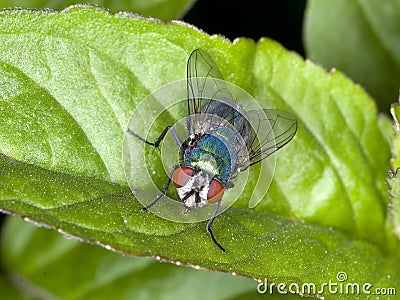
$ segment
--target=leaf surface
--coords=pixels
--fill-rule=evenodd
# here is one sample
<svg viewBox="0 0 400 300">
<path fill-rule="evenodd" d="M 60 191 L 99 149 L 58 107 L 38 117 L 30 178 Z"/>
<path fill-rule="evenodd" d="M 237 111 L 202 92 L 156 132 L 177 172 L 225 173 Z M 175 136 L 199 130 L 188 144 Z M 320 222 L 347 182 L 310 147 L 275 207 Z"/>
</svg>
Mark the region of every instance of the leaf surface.
<svg viewBox="0 0 400 300">
<path fill-rule="evenodd" d="M 398 50 L 400 46 L 400 1 L 392 0 L 383 2 L 375 0 L 369 0 L 351 1 L 341 0 L 333 2 L 328 0 L 312 0 L 308 2 L 304 27 L 306 48 L 309 57 L 328 68 L 335 68 L 342 71 L 359 83 L 363 85 L 366 89 L 376 100 L 381 110 L 387 111 L 391 103 L 397 100 L 399 92 L 400 64 L 400 55 Z"/>
<path fill-rule="evenodd" d="M 338 72 L 327 74 L 320 68 L 287 51 L 275 42 L 265 39 L 256 44 L 249 40 L 242 39 L 232 43 L 220 37 L 211 37 L 185 24 L 179 23 L 164 24 L 128 15 L 112 16 L 97 8 L 75 7 L 61 13 L 16 10 L 0 13 L 0 108 L 3 124 L 0 129 L 0 207 L 4 211 L 115 251 L 136 255 L 159 256 L 166 260 L 263 279 L 267 278 L 277 282 L 312 282 L 320 284 L 334 278 L 339 271 L 346 272 L 351 280 L 389 286 L 398 284 L 398 256 L 385 256 L 398 250 L 398 243 L 392 232 L 386 215 L 388 202 L 385 182 L 390 156 L 389 145 L 379 129 L 376 108 L 366 93 Z M 185 78 L 186 64 L 190 51 L 202 47 L 213 57 L 225 78 L 248 91 L 266 108 L 286 109 L 298 116 L 299 130 L 293 141 L 278 152 L 274 179 L 267 195 L 253 211 L 248 208 L 248 201 L 254 182 L 249 183 L 246 190 L 232 208 L 214 220 L 214 234 L 229 252 L 225 256 L 213 245 L 206 232 L 204 223 L 186 224 L 170 222 L 140 211 L 141 207 L 127 186 L 122 163 L 122 142 L 127 123 L 134 108 L 147 95 L 164 84 Z M 153 168 L 159 176 L 156 183 L 163 186 L 166 176 L 161 165 L 154 164 Z"/>
</svg>

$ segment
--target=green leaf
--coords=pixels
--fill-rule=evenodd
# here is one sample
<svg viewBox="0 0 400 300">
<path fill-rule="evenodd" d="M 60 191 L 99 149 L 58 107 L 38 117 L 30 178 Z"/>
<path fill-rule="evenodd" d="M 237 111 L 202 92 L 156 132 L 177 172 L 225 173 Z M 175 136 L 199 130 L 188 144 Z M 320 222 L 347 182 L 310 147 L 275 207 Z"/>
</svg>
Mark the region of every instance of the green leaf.
<svg viewBox="0 0 400 300">
<path fill-rule="evenodd" d="M 26 300 L 35 299 L 35 298 L 25 295 L 13 285 L 5 275 L 6 274 L 0 274 L 0 295 L 1 299 L 9 299 L 22 300 Z"/>
<path fill-rule="evenodd" d="M 205 294 L 210 299 L 229 299 L 242 293 L 246 295 L 247 299 L 255 297 L 257 292 L 257 283 L 248 279 L 231 277 L 227 274 L 218 274 L 205 271 L 200 271 L 157 262 L 151 259 L 126 257 L 115 254 L 100 248 L 66 239 L 52 231 L 41 229 L 20 221 L 16 218 L 11 218 L 7 222 L 2 234 L 1 247 L 1 261 L 13 282 L 19 283 L 17 287 L 27 295 L 41 299 L 47 295 L 51 295 L 64 299 L 109 299 L 112 295 L 116 297 L 124 295 L 131 298 L 139 299 L 150 296 L 166 299 L 173 298 L 178 298 L 204 299 Z M 286 297 L 282 299 L 298 299 L 294 296 Z M 229 286 L 229 289 L 220 287 Z M 335 255 L 340 256 L 340 252 Z M 368 270 L 373 271 L 373 267 Z"/>
<path fill-rule="evenodd" d="M 390 188 L 389 192 L 390 196 L 390 204 L 389 208 L 390 218 L 394 229 L 394 233 L 400 238 L 400 184 L 399 179 L 400 157 L 400 117 L 400 107 L 399 103 L 394 103 L 396 104 L 392 104 L 391 111 L 394 121 L 394 127 L 393 125 L 394 132 L 392 136 L 392 169 L 389 173 L 388 179 L 388 183 Z"/>
<path fill-rule="evenodd" d="M 194 4 L 195 0 L 88 0 L 79 2 L 86 4 L 98 5 L 105 7 L 112 12 L 129 11 L 146 16 L 154 17 L 166 21 L 182 18 L 184 15 L 191 7 Z M 61 0 L 57 1 L 41 0 L 3 0 L 0 4 L 0 8 L 9 8 L 13 7 L 30 8 L 49 8 L 57 10 L 61 10 L 73 4 L 77 4 L 79 1 L 71 0 Z"/>
<path fill-rule="evenodd" d="M 400 186 L 399 173 L 399 169 L 396 171 L 394 171 L 390 173 L 388 179 L 388 183 L 390 187 L 390 194 L 391 198 L 390 209 L 390 216 L 394 231 L 398 238 L 400 238 Z"/>
<path fill-rule="evenodd" d="M 320 68 L 267 39 L 262 40 L 257 44 L 245 38 L 232 43 L 221 37 L 211 37 L 187 25 L 180 23 L 163 24 L 129 15 L 112 16 L 99 9 L 75 7 L 61 13 L 22 11 L 8 11 L 0 14 L 0 108 L 4 126 L 0 127 L 0 196 L 0 207 L 5 211 L 101 246 L 128 254 L 158 256 L 170 260 L 262 279 L 267 278 L 275 282 L 296 283 L 313 282 L 317 284 L 333 280 L 339 271 L 345 271 L 351 280 L 385 286 L 398 285 L 398 242 L 389 226 L 386 213 L 388 202 L 385 182 L 390 156 L 389 146 L 378 125 L 376 108 L 366 93 L 338 72 L 327 74 Z M 253 211 L 248 208 L 249 191 L 244 192 L 235 206 L 214 220 L 214 234 L 227 250 L 225 255 L 210 241 L 204 223 L 186 224 L 170 222 L 140 211 L 141 207 L 127 187 L 121 156 L 123 134 L 133 109 L 146 95 L 165 84 L 185 78 L 186 64 L 190 51 L 202 47 L 213 57 L 225 78 L 250 92 L 262 106 L 289 110 L 298 116 L 299 129 L 294 141 L 277 153 L 277 165 L 274 178 L 268 194 Z M 161 166 L 153 166 L 157 174 L 165 174 Z M 255 183 L 251 181 L 246 188 L 251 189 Z M 166 182 L 160 179 L 156 182 L 161 186 Z"/>
<path fill-rule="evenodd" d="M 387 143 L 387 144 L 391 144 L 391 139 L 393 132 L 393 123 L 391 118 L 385 114 L 380 114 L 378 118 L 378 125 L 381 132 Z"/>
<path fill-rule="evenodd" d="M 400 167 L 400 114 L 400 104 L 398 103 L 394 103 L 391 107 L 391 112 L 394 122 L 393 127 L 393 131 L 394 131 L 391 137 L 391 144 L 392 160 L 391 158 L 392 169 L 395 170 Z"/>
<path fill-rule="evenodd" d="M 233 208 L 216 219 L 214 230 L 220 241 L 228 250 L 228 254 L 222 254 L 208 238 L 203 224 L 181 224 L 162 220 L 151 214 L 140 212 L 140 206 L 127 189 L 114 184 L 56 173 L 51 176 L 46 170 L 12 161 L 3 156 L 1 165 L 8 165 L 3 169 L 2 185 L 14 193 L 9 199 L 20 199 L 22 194 L 29 193 L 34 201 L 2 200 L 2 206 L 7 211 L 13 210 L 24 216 L 28 215 L 25 220 L 45 225 L 69 236 L 74 236 L 85 241 L 102 246 L 109 250 L 136 255 L 148 255 L 181 265 L 198 266 L 213 270 L 218 270 L 261 279 L 266 278 L 272 282 L 282 282 L 288 285 L 292 283 L 300 285 L 309 282 L 319 286 L 330 280 L 334 280 L 337 272 L 345 272 L 354 283 L 371 283 L 375 286 L 386 287 L 398 286 L 400 282 L 397 257 L 384 258 L 378 248 L 366 242 L 350 240 L 335 230 L 288 220 L 283 218 L 240 208 Z M 6 257 L 4 261 L 14 261 L 26 268 L 22 273 L 30 274 L 32 266 L 17 257 L 13 259 Z M 14 243 L 28 244 L 31 228 L 27 234 L 19 233 Z M 46 237 L 38 242 L 39 251 L 45 253 L 58 253 L 58 243 L 49 243 L 57 247 L 52 251 L 43 251 L 41 248 Z M 8 252 L 18 254 L 18 247 L 7 240 L 4 244 L 11 247 Z M 36 262 L 29 255 L 21 253 L 30 262 Z M 32 253 L 30 246 L 26 251 Z"/>
<path fill-rule="evenodd" d="M 310 0 L 306 11 L 305 26 L 305 44 L 309 58 L 321 63 L 327 68 L 336 68 L 343 71 L 357 82 L 361 83 L 376 100 L 381 110 L 387 111 L 390 104 L 398 98 L 400 71 L 400 27 L 400 2 L 395 0 L 382 1 L 370 0 L 351 1 L 343 0 L 334 1 L 326 0 Z"/>
<path fill-rule="evenodd" d="M 2 262 L 5 266 L 14 282 L 20 282 L 18 288 L 28 295 L 35 296 L 40 299 L 50 298 L 67 299 L 109 299 L 114 298 L 139 299 L 149 299 L 149 296 L 158 299 L 228 299 L 247 292 L 254 297 L 257 293 L 257 284 L 254 280 L 234 277 L 226 274 L 180 267 L 170 264 L 161 263 L 149 258 L 136 258 L 119 255 L 94 246 L 65 238 L 53 231 L 39 228 L 11 217 L 6 224 L 1 243 Z"/>
</svg>

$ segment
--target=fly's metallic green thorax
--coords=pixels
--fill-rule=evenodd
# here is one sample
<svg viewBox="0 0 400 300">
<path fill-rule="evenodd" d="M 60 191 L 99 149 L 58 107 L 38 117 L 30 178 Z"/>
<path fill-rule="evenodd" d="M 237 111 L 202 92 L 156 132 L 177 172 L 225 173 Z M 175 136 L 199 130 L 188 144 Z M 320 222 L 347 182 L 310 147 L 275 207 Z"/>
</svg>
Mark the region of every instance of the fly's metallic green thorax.
<svg viewBox="0 0 400 300">
<path fill-rule="evenodd" d="M 183 164 L 206 172 L 214 176 L 225 186 L 236 166 L 237 156 L 237 149 L 233 141 L 235 141 L 235 133 L 230 127 L 220 127 L 211 133 L 201 136 L 198 141 L 194 141 L 192 147 L 188 146 L 183 154 Z"/>
</svg>

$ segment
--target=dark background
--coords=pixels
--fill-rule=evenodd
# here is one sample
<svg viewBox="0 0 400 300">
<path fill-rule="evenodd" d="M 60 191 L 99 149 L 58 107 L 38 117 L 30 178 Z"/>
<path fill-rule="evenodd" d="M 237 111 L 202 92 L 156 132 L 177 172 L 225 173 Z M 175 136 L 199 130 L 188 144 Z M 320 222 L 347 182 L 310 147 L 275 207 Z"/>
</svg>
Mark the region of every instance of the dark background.
<svg viewBox="0 0 400 300">
<path fill-rule="evenodd" d="M 246 37 L 254 39 L 256 41 L 262 37 L 267 37 L 277 41 L 290 50 L 294 50 L 304 57 L 304 49 L 302 41 L 302 27 L 304 11 L 306 4 L 306 0 L 290 0 L 272 1 L 248 0 L 244 1 L 222 0 L 197 0 L 191 9 L 184 18 L 186 22 L 196 26 L 209 34 L 221 34 L 233 41 L 236 37 Z"/>
</svg>

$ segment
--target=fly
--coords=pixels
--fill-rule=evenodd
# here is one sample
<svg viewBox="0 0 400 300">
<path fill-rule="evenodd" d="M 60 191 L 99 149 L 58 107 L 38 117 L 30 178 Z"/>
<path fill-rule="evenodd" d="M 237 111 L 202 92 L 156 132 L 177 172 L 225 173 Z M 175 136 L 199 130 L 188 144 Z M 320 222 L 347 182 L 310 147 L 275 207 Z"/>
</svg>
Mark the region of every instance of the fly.
<svg viewBox="0 0 400 300">
<path fill-rule="evenodd" d="M 225 249 L 217 241 L 212 231 L 213 222 L 218 213 L 225 190 L 233 185 L 231 181 L 239 173 L 266 158 L 288 143 L 295 136 L 297 129 L 297 122 L 294 116 L 288 112 L 280 110 L 270 110 L 266 109 L 246 111 L 234 102 L 232 96 L 225 85 L 221 74 L 214 61 L 207 52 L 201 49 L 192 51 L 187 63 L 187 112 L 186 123 L 187 137 L 182 141 L 173 126 L 167 126 L 154 142 L 149 141 L 139 136 L 129 129 L 127 131 L 140 140 L 156 148 L 160 145 L 167 133 L 170 133 L 179 149 L 179 162 L 171 171 L 161 193 L 149 204 L 141 210 L 147 210 L 164 197 L 172 181 L 175 186 L 178 194 L 183 204 L 185 212 L 202 207 L 210 203 L 215 203 L 216 207 L 207 224 L 206 228 L 214 244 L 225 253 Z M 211 88 L 213 97 L 208 96 Z"/>
</svg>

